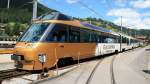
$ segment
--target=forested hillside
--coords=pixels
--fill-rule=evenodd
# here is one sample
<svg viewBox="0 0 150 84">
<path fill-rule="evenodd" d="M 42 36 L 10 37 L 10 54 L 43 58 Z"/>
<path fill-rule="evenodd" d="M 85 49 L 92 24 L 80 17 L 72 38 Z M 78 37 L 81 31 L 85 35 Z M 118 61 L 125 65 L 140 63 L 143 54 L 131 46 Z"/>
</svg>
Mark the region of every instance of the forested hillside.
<svg viewBox="0 0 150 84">
<path fill-rule="evenodd" d="M 98 26 L 109 29 L 115 32 L 121 32 L 121 26 L 119 26 L 111 22 L 103 20 L 99 18 L 100 19 L 88 17 L 86 18 L 74 18 L 81 21 L 84 21 L 92 24 Z M 150 38 L 150 30 L 146 29 L 142 29 L 136 30 L 138 29 L 132 29 L 124 27 L 122 27 L 122 31 L 125 35 L 126 34 L 130 35 L 134 37 L 135 36 L 147 36 L 145 37 Z"/>
<path fill-rule="evenodd" d="M 27 27 L 30 23 L 31 22 L 33 5 L 32 0 L 10 0 L 10 7 L 8 10 L 7 5 L 7 1 L 9 0 L 0 0 L 0 35 L 9 36 L 14 36 L 19 34 L 19 32 L 23 32 Z M 99 18 L 100 19 L 88 17 L 86 18 L 74 18 L 78 20 L 87 22 L 97 26 L 103 27 L 114 31 L 116 32 L 120 32 L 121 28 L 120 30 L 121 27 L 111 22 L 103 20 Z M 150 30 L 143 29 L 139 30 L 131 29 L 123 27 L 123 33 L 130 35 L 135 36 L 135 32 L 137 36 L 143 35 L 148 37 L 146 38 L 150 38 Z M 55 11 L 55 10 L 50 9 L 39 3 L 38 4 L 38 16 L 45 13 Z"/>
<path fill-rule="evenodd" d="M 32 14 L 33 6 L 32 0 L 10 0 L 10 7 L 8 10 L 7 5 L 7 1 L 9 0 L 0 0 L 0 24 L 1 22 L 0 26 L 1 30 L 0 29 L 0 35 L 4 35 L 9 36 L 17 35 L 20 31 L 24 31 L 30 23 L 32 18 Z M 39 3 L 38 4 L 38 16 L 45 13 L 55 11 L 55 10 L 50 9 Z M 5 31 L 1 31 L 4 29 L 5 29 Z"/>
</svg>

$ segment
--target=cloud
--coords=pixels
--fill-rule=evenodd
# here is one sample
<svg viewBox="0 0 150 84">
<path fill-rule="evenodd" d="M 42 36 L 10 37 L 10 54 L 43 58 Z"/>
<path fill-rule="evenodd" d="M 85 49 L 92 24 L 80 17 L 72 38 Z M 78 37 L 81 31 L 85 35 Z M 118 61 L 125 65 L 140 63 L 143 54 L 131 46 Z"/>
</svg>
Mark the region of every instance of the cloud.
<svg viewBox="0 0 150 84">
<path fill-rule="evenodd" d="M 116 2 L 121 3 L 125 2 L 123 1 L 128 1 L 126 0 L 116 0 Z"/>
<path fill-rule="evenodd" d="M 148 26 L 149 25 L 144 22 L 140 20 L 142 19 L 140 19 L 126 18 L 125 18 L 122 18 L 122 25 L 125 27 L 133 29 L 149 29 L 150 27 Z M 118 25 L 121 25 L 121 18 L 116 18 L 118 19 L 114 20 L 114 23 Z"/>
<path fill-rule="evenodd" d="M 150 8 L 150 0 L 139 0 L 137 1 L 131 1 L 130 4 L 133 5 L 134 8 Z"/>
<path fill-rule="evenodd" d="M 120 7 L 125 7 L 127 4 L 128 0 L 115 0 L 115 5 L 116 5 Z"/>
<path fill-rule="evenodd" d="M 145 25 L 150 25 L 150 18 L 145 18 L 144 20 L 143 18 L 143 23 L 147 24 Z"/>
<path fill-rule="evenodd" d="M 70 4 L 76 3 L 80 0 L 66 0 L 66 2 Z"/>
<path fill-rule="evenodd" d="M 141 15 L 144 17 L 150 17 L 150 12 L 146 12 Z"/>
<path fill-rule="evenodd" d="M 134 10 L 130 8 L 121 8 L 119 9 L 113 9 L 108 12 L 107 15 L 110 16 L 120 17 L 120 16 L 128 18 L 137 18 L 141 15 Z"/>
<path fill-rule="evenodd" d="M 144 15 L 145 16 L 149 15 L 149 13 L 145 13 L 141 14 L 133 9 L 131 8 L 117 8 L 119 9 L 115 8 L 117 9 L 113 9 L 108 12 L 107 15 L 110 16 L 116 17 L 116 18 L 113 22 L 118 25 L 121 25 L 121 15 L 122 17 L 122 25 L 129 28 L 144 29 L 149 29 L 150 27 L 148 24 L 150 23 L 150 19 L 142 19 Z"/>
<path fill-rule="evenodd" d="M 42 2 L 45 0 L 38 0 L 36 1 Z"/>
</svg>

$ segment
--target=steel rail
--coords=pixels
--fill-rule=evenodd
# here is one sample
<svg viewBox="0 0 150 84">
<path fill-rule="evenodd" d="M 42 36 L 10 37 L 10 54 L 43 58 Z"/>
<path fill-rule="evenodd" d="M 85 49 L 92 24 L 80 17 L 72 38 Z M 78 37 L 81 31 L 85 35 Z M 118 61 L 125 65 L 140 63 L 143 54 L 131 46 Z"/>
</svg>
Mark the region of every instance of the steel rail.
<svg viewBox="0 0 150 84">
<path fill-rule="evenodd" d="M 3 80 L 8 79 L 9 79 L 20 76 L 28 74 L 30 74 L 30 72 L 24 71 L 17 71 L 17 69 L 8 69 L 10 70 L 6 70 L 0 71 L 0 84 L 1 84 Z"/>
<path fill-rule="evenodd" d="M 96 70 L 100 64 L 101 64 L 104 59 L 103 57 L 102 59 L 100 59 L 93 69 L 91 73 L 86 82 L 86 84 L 90 84 L 95 72 L 96 72 Z"/>
</svg>

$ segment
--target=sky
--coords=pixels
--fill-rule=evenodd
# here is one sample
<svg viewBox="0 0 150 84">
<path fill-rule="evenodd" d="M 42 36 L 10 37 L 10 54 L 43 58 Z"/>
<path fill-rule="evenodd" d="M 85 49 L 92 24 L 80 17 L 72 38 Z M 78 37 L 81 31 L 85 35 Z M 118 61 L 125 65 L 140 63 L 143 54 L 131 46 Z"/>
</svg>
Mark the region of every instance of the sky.
<svg viewBox="0 0 150 84">
<path fill-rule="evenodd" d="M 48 7 L 52 9 L 54 9 L 59 11 L 65 14 L 70 16 L 83 18 L 90 17 L 94 17 L 103 19 L 114 23 L 118 25 L 121 25 L 121 16 L 122 18 L 122 25 L 129 28 L 134 29 L 150 29 L 150 0 L 38 0 L 39 2 Z"/>
</svg>

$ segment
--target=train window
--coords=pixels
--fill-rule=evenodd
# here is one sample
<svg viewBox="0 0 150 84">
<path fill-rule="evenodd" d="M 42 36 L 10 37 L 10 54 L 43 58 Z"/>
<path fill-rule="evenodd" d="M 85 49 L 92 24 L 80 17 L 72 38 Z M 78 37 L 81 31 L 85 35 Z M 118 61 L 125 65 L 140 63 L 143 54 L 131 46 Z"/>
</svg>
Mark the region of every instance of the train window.
<svg viewBox="0 0 150 84">
<path fill-rule="evenodd" d="M 101 38 L 100 34 L 97 34 L 97 43 L 101 43 Z"/>
<path fill-rule="evenodd" d="M 80 40 L 80 31 L 76 29 L 78 29 L 79 28 L 74 28 L 72 26 L 69 32 L 69 42 L 78 42 L 79 44 Z"/>
<path fill-rule="evenodd" d="M 102 36 L 102 40 L 101 38 L 102 41 L 100 42 L 105 43 L 105 39 L 108 38 L 106 36 Z"/>
<path fill-rule="evenodd" d="M 104 36 L 105 35 L 101 36 L 102 40 L 102 43 L 118 43 L 119 37 L 110 35 Z"/>
<path fill-rule="evenodd" d="M 118 43 L 118 41 L 117 36 L 113 36 L 112 38 L 114 41 L 114 43 Z"/>
<path fill-rule="evenodd" d="M 119 37 L 118 36 L 114 36 L 111 38 L 115 41 L 112 43 L 119 43 Z"/>
<path fill-rule="evenodd" d="M 126 38 L 127 42 L 127 45 L 130 45 L 130 43 L 128 38 Z"/>
<path fill-rule="evenodd" d="M 54 28 L 53 28 L 51 32 L 49 32 L 48 37 L 47 35 L 44 41 L 49 42 L 66 42 L 68 37 L 67 28 L 67 26 L 60 24 L 56 24 Z"/>
<path fill-rule="evenodd" d="M 104 41 L 104 43 L 113 43 L 113 39 L 111 38 L 106 38 Z"/>
<path fill-rule="evenodd" d="M 99 35 L 100 36 L 96 31 L 94 36 L 95 38 L 95 42 L 97 43 L 101 42 L 100 41 Z"/>
<path fill-rule="evenodd" d="M 130 44 L 132 44 L 133 43 L 133 39 L 130 39 Z"/>
<path fill-rule="evenodd" d="M 94 32 L 92 32 L 91 35 L 91 42 L 97 42 L 98 37 L 96 33 Z"/>
<path fill-rule="evenodd" d="M 49 26 L 49 24 L 47 23 L 41 23 L 39 24 L 32 24 L 28 29 L 21 37 L 19 40 L 19 41 L 28 42 L 34 42 L 39 41 L 45 31 Z"/>
<path fill-rule="evenodd" d="M 96 40 L 97 43 L 100 43 L 101 41 L 100 35 L 97 33 L 96 36 L 97 39 Z"/>
<path fill-rule="evenodd" d="M 63 14 L 59 14 L 58 19 L 59 20 L 72 20 L 72 18 Z"/>
<path fill-rule="evenodd" d="M 53 13 L 51 14 L 46 15 L 41 19 L 46 20 L 54 19 L 55 15 Z"/>
<path fill-rule="evenodd" d="M 86 30 L 81 30 L 80 33 L 81 34 L 80 38 L 81 42 L 86 42 L 84 43 L 89 42 L 90 42 L 90 32 Z"/>
<path fill-rule="evenodd" d="M 122 37 L 122 43 L 126 43 L 126 38 L 124 37 Z"/>
</svg>

